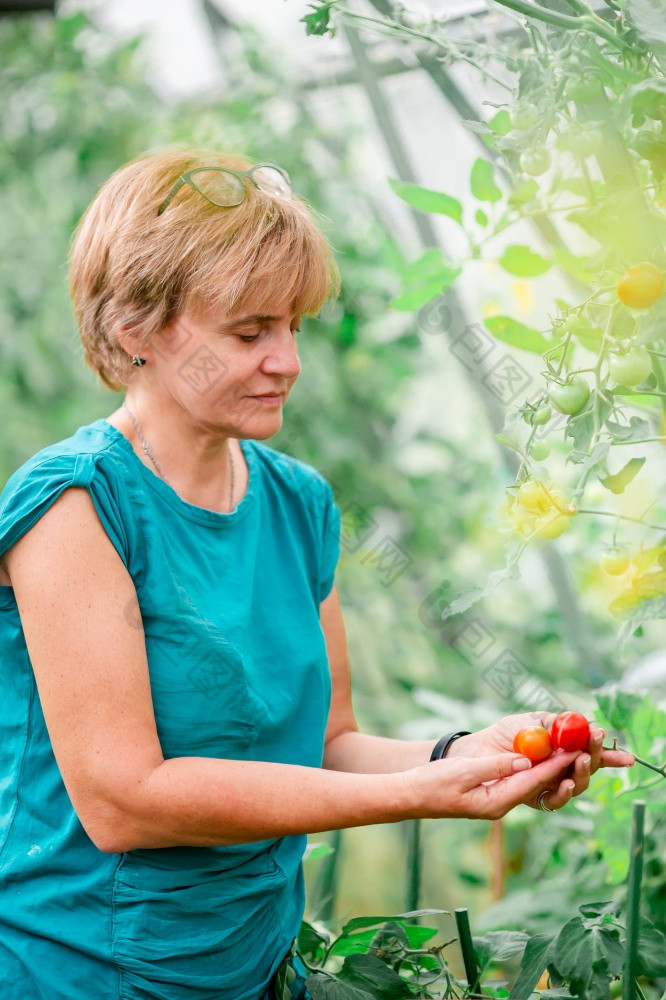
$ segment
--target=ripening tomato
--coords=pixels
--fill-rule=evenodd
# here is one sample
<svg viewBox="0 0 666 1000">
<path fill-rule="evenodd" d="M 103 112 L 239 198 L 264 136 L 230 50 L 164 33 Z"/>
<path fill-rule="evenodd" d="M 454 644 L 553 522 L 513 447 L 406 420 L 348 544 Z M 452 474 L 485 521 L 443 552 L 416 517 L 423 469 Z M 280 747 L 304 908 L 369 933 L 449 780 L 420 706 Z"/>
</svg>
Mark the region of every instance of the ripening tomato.
<svg viewBox="0 0 666 1000">
<path fill-rule="evenodd" d="M 548 491 L 544 484 L 540 481 L 532 480 L 527 480 L 520 486 L 517 498 L 520 505 L 527 510 L 541 514 L 549 511 L 552 506 L 552 501 Z"/>
<path fill-rule="evenodd" d="M 556 539 L 569 529 L 571 522 L 571 517 L 553 510 L 541 521 L 536 529 L 536 533 L 539 537 L 550 540 Z"/>
<path fill-rule="evenodd" d="M 609 575 L 614 576 L 618 576 L 624 574 L 628 569 L 631 563 L 630 555 L 624 550 L 617 548 L 610 548 L 602 553 L 600 559 L 602 569 Z"/>
<path fill-rule="evenodd" d="M 588 747 L 590 740 L 590 729 L 588 721 L 582 714 L 571 711 L 567 711 L 557 716 L 551 727 L 550 734 L 554 748 L 569 751 L 582 750 Z"/>
<path fill-rule="evenodd" d="M 553 748 L 551 737 L 545 728 L 537 726 L 522 729 L 517 732 L 514 738 L 513 746 L 514 752 L 521 754 L 534 763 L 542 761 L 551 755 Z"/>
<path fill-rule="evenodd" d="M 664 290 L 664 276 L 660 269 L 648 261 L 644 261 L 630 267 L 619 280 L 616 287 L 618 297 L 625 305 L 635 309 L 646 309 L 655 303 L 661 296 Z"/>
</svg>

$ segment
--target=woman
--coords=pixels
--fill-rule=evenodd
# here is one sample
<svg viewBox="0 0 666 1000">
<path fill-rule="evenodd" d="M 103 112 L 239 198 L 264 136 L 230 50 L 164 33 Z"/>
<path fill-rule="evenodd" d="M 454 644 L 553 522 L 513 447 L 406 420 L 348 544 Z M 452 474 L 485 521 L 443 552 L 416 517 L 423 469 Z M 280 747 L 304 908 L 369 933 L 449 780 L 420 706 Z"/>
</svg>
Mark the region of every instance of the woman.
<svg viewBox="0 0 666 1000">
<path fill-rule="evenodd" d="M 0 975 L 4 1000 L 256 1000 L 271 996 L 271 983 L 300 926 L 304 903 L 301 860 L 307 833 L 419 817 L 499 817 L 520 802 L 556 810 L 585 789 L 596 767 L 631 765 L 631 755 L 603 751 L 596 731 L 588 753 L 559 753 L 535 767 L 511 750 L 515 730 L 548 714 L 510 717 L 478 733 L 438 742 L 441 759 L 431 762 L 434 741 L 406 742 L 359 734 L 352 712 L 345 629 L 334 582 L 340 518 L 328 484 L 315 470 L 262 444 L 281 428 L 283 406 L 300 371 L 296 334 L 301 315 L 315 314 L 338 286 L 335 263 L 308 207 L 293 196 L 283 170 L 209 152 L 149 154 L 117 171 L 101 189 L 76 231 L 71 254 L 71 290 L 87 363 L 111 390 L 128 390 L 122 406 L 34 456 L 10 478 L 0 500 L 2 699 L 2 763 L 0 791 Z"/>
</svg>

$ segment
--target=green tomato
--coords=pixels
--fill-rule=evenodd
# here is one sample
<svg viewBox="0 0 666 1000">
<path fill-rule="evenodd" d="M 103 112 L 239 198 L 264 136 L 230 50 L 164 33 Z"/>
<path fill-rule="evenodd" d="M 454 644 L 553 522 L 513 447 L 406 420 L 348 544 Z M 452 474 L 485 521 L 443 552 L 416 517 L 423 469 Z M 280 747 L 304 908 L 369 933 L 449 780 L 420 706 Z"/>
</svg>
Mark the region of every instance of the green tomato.
<svg viewBox="0 0 666 1000">
<path fill-rule="evenodd" d="M 513 109 L 510 113 L 510 121 L 513 130 L 527 130 L 533 127 L 538 120 L 538 114 L 536 109 L 533 104 Z"/>
<path fill-rule="evenodd" d="M 586 77 L 574 78 L 568 81 L 566 85 L 566 95 L 568 99 L 581 104 L 590 103 L 602 95 L 602 87 L 600 81 L 592 76 Z"/>
<path fill-rule="evenodd" d="M 532 444 L 530 455 L 536 461 L 543 461 L 550 455 L 550 447 L 545 441 L 537 441 Z"/>
<path fill-rule="evenodd" d="M 552 383 L 549 389 L 549 399 L 553 407 L 559 412 L 566 415 L 574 415 L 581 411 L 588 401 L 590 396 L 590 390 L 585 380 L 581 376 L 577 376 L 563 384 Z"/>
<path fill-rule="evenodd" d="M 537 176 L 541 175 L 547 171 L 551 163 L 551 157 L 549 152 L 545 149 L 537 149 L 522 152 L 519 159 L 520 168 L 523 172 L 531 176 Z"/>
<path fill-rule="evenodd" d="M 529 408 L 523 411 L 523 416 L 527 424 L 540 426 L 549 422 L 552 415 L 551 407 L 546 404 L 535 409 Z"/>
<path fill-rule="evenodd" d="M 632 347 L 624 354 L 619 355 L 615 354 L 609 358 L 609 370 L 611 375 L 619 385 L 634 386 L 644 382 L 652 371 L 651 356 L 644 348 Z"/>
</svg>

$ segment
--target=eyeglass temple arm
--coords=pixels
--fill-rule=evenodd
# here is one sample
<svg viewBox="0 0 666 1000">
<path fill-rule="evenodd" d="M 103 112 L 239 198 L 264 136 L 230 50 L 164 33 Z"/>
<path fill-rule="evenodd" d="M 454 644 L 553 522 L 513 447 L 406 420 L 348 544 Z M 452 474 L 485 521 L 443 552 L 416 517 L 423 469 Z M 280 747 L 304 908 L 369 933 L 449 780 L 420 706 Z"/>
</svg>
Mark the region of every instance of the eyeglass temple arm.
<svg viewBox="0 0 666 1000">
<path fill-rule="evenodd" d="M 183 185 L 188 182 L 188 178 L 183 174 L 178 180 L 165 199 L 158 208 L 157 214 L 158 216 L 162 214 Z"/>
</svg>

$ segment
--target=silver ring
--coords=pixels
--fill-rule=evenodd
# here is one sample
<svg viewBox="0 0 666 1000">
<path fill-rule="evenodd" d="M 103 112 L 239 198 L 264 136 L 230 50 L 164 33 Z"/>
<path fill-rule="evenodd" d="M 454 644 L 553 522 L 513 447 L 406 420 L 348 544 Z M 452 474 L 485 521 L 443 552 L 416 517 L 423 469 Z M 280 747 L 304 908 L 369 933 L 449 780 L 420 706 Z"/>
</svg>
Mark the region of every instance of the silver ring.
<svg viewBox="0 0 666 1000">
<path fill-rule="evenodd" d="M 549 794 L 549 790 L 544 790 L 539 794 L 537 801 L 537 805 L 539 810 L 547 812 L 553 812 L 556 811 L 552 809 L 545 804 L 545 797 Z"/>
</svg>

